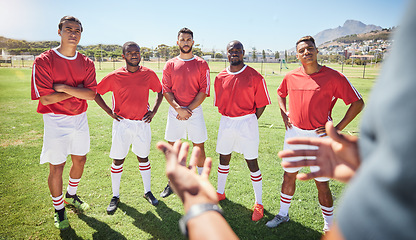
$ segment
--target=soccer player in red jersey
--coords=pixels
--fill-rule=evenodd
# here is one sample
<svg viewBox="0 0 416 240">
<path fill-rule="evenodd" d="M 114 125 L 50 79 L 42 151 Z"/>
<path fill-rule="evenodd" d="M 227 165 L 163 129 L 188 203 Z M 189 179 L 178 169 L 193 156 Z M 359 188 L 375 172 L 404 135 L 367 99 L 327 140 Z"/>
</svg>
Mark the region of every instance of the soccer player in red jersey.
<svg viewBox="0 0 416 240">
<path fill-rule="evenodd" d="M 114 118 L 112 134 L 112 145 L 110 153 L 110 157 L 113 161 L 111 168 L 111 173 L 113 196 L 106 211 L 111 214 L 116 210 L 120 199 L 119 192 L 121 177 L 123 170 L 123 164 L 128 153 L 131 144 L 132 150 L 136 155 L 139 162 L 139 170 L 141 174 L 144 186 L 144 198 L 153 205 L 157 205 L 158 201 L 153 195 L 151 191 L 151 174 L 150 163 L 148 157 L 150 151 L 151 137 L 150 123 L 155 115 L 163 99 L 161 84 L 155 72 L 148 68 L 139 65 L 141 59 L 140 48 L 135 42 L 126 42 L 123 46 L 123 57 L 126 62 L 126 67 L 122 67 L 112 72 L 102 79 L 97 88 L 97 94 L 95 100 L 100 107 L 109 115 Z M 155 103 L 151 111 L 148 103 L 149 89 L 158 93 Z M 101 96 L 109 91 L 113 92 L 112 109 L 110 109 Z"/>
<path fill-rule="evenodd" d="M 338 98 L 342 99 L 346 105 L 350 105 L 342 120 L 337 124 L 336 129 L 341 130 L 345 128 L 360 112 L 363 108 L 364 104 L 362 97 L 343 74 L 328 67 L 319 65 L 317 61 L 317 57 L 318 51 L 316 47 L 314 39 L 310 35 L 302 38 L 296 43 L 297 57 L 302 65 L 298 68 L 288 73 L 284 78 L 277 91 L 279 104 L 283 120 L 286 130 L 284 149 L 315 149 L 315 146 L 303 145 L 288 145 L 285 140 L 294 137 L 326 137 L 325 126 L 326 121 L 332 121 L 331 114 L 333 108 Z M 288 211 L 296 188 L 296 175 L 301 168 L 284 168 L 284 173 L 280 199 L 280 211 L 273 219 L 265 224 L 269 227 L 276 227 L 281 223 L 289 221 Z M 315 178 L 315 182 L 318 190 L 318 197 L 324 220 L 324 232 L 328 231 L 332 223 L 333 215 L 333 201 L 328 182 L 330 178 Z M 282 161 L 298 161 L 304 159 L 301 157 L 283 158 Z M 286 97 L 290 95 L 289 108 L 287 112 L 286 101 Z M 311 171 L 317 171 L 316 168 L 311 167 Z"/>
<path fill-rule="evenodd" d="M 189 28 L 182 28 L 178 33 L 178 39 L 177 44 L 180 50 L 179 56 L 169 60 L 164 67 L 162 80 L 163 94 L 170 105 L 168 115 L 165 138 L 171 145 L 177 140 L 188 137 L 189 140 L 192 141 L 193 145 L 201 149 L 201 153 L 198 159 L 197 166 L 199 174 L 201 173 L 203 168 L 205 157 L 204 143 L 207 139 L 207 132 L 203 115 L 201 104 L 210 93 L 210 73 L 208 65 L 202 58 L 193 55 L 192 50 L 194 44 L 193 33 Z M 161 194 L 161 197 L 168 197 L 172 192 L 169 183 Z"/>
<path fill-rule="evenodd" d="M 220 155 L 220 163 L 218 167 L 218 178 L 217 193 L 219 200 L 225 200 L 225 192 L 224 192 L 226 181 L 229 171 L 229 166 L 232 151 L 244 154 L 249 169 L 256 200 L 253 208 L 252 221 L 259 221 L 263 216 L 264 209 L 262 202 L 262 176 L 257 162 L 258 154 L 259 141 L 258 120 L 267 106 L 271 103 L 265 80 L 256 70 L 244 64 L 243 58 L 245 52 L 242 43 L 238 41 L 232 41 L 227 46 L 227 54 L 230 66 L 224 70 L 216 77 L 214 85 L 215 91 L 215 104 L 218 108 L 219 113 L 222 115 L 219 128 L 216 150 Z"/>
<path fill-rule="evenodd" d="M 40 160 L 41 164 L 48 162 L 50 170 L 48 180 L 48 184 L 55 210 L 54 220 L 56 227 L 62 230 L 68 228 L 69 224 L 63 202 L 73 205 L 77 208 L 83 210 L 89 208 L 88 204 L 80 200 L 76 193 L 83 172 L 87 154 L 90 147 L 90 140 L 88 124 L 86 113 L 88 100 L 94 99 L 96 94 L 96 77 L 94 63 L 85 56 L 76 51 L 83 30 L 81 22 L 73 16 L 65 16 L 60 20 L 58 34 L 61 38 L 60 44 L 57 48 L 46 51 L 36 58 L 34 62 L 32 72 L 31 95 L 32 100 L 39 100 L 37 112 L 43 114 L 44 124 L 44 140 Z M 69 183 L 64 200 L 63 194 L 63 184 L 62 175 L 68 154 L 71 155 L 72 163 L 69 174 Z"/>
</svg>

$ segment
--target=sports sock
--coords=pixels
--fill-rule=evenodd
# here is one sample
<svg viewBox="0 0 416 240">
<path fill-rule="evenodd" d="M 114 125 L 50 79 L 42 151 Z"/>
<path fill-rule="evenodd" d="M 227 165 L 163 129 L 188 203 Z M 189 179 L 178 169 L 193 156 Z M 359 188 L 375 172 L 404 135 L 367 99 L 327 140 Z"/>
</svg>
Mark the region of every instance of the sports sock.
<svg viewBox="0 0 416 240">
<path fill-rule="evenodd" d="M 253 188 L 254 189 L 255 197 L 257 203 L 262 205 L 262 178 L 261 171 L 259 170 L 255 172 L 250 172 L 251 179 Z"/>
<path fill-rule="evenodd" d="M 111 168 L 111 172 L 112 186 L 113 196 L 118 197 L 119 197 L 119 195 L 120 183 L 123 170 L 123 164 L 117 166 L 113 163 L 112 162 Z"/>
<path fill-rule="evenodd" d="M 151 170 L 150 161 L 146 161 L 148 162 L 139 162 L 139 170 L 141 174 L 143 182 L 144 188 L 144 192 L 146 193 L 150 191 L 151 191 Z"/>
<path fill-rule="evenodd" d="M 217 188 L 217 192 L 221 194 L 225 193 L 224 192 L 226 182 L 229 172 L 229 165 L 223 165 L 219 164 L 218 169 L 218 175 Z"/>
<path fill-rule="evenodd" d="M 197 167 L 198 175 L 201 175 L 204 168 L 202 167 Z"/>
<path fill-rule="evenodd" d="M 67 193 L 70 195 L 75 195 L 77 190 L 78 185 L 80 181 L 80 179 L 73 179 L 70 177 L 69 176 L 69 181 L 67 189 Z"/>
<path fill-rule="evenodd" d="M 63 194 L 59 195 L 61 196 L 55 197 L 51 196 L 55 210 L 58 211 L 64 208 Z"/>
<path fill-rule="evenodd" d="M 283 216 L 287 216 L 288 214 L 289 208 L 291 204 L 291 199 L 292 201 L 293 196 L 287 195 L 283 193 L 281 193 L 280 198 L 280 208 L 279 215 Z"/>
<path fill-rule="evenodd" d="M 324 220 L 324 226 L 328 228 L 328 229 L 330 228 L 332 224 L 333 216 L 334 207 L 327 207 L 320 205 L 322 212 L 322 213 Z"/>
</svg>

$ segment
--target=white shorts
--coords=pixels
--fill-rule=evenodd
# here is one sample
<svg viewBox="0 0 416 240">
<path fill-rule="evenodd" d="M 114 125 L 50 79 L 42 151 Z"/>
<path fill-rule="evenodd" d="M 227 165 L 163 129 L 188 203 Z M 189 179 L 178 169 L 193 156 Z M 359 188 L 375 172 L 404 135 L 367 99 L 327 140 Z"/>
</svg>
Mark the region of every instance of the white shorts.
<svg viewBox="0 0 416 240">
<path fill-rule="evenodd" d="M 147 158 L 150 152 L 151 136 L 151 131 L 150 124 L 143 121 L 136 120 L 123 119 L 119 121 L 115 120 L 113 121 L 112 136 L 112 144 L 110 154 L 110 158 L 119 160 L 124 159 L 127 155 L 131 144 L 132 146 L 132 152 L 137 156 L 141 158 Z"/>
<path fill-rule="evenodd" d="M 176 111 L 171 105 L 169 108 L 166 128 L 165 135 L 165 140 L 170 142 L 174 142 L 180 139 L 187 139 L 191 141 L 196 144 L 203 143 L 207 140 L 207 131 L 203 115 L 202 107 L 200 106 L 194 109 L 191 117 L 187 120 L 179 120 L 176 118 L 178 113 Z"/>
<path fill-rule="evenodd" d="M 286 130 L 285 137 L 284 145 L 283 149 L 286 150 L 308 149 L 313 150 L 318 148 L 317 146 L 307 145 L 295 145 L 287 144 L 286 141 L 287 139 L 295 137 L 319 137 L 315 130 L 305 130 L 298 128 L 293 125 L 291 126 L 293 127 Z M 282 161 L 298 161 L 306 159 L 314 160 L 317 158 L 315 157 L 291 157 L 287 158 L 283 158 Z M 297 172 L 303 168 L 301 167 L 296 167 L 294 168 L 283 168 L 286 172 L 293 173 Z M 319 177 L 314 179 L 320 182 L 324 182 L 329 181 L 329 178 L 323 177 Z M 315 166 L 311 166 L 310 169 L 311 173 L 319 170 L 319 167 Z"/>
<path fill-rule="evenodd" d="M 88 122 L 86 112 L 85 112 L 78 115 L 72 116 L 49 113 L 50 114 L 43 114 L 44 124 L 44 138 L 42 152 L 40 158 L 40 164 L 48 162 L 53 165 L 58 165 L 66 162 L 67 156 L 70 155 L 84 156 L 90 151 L 90 140 Z"/>
<path fill-rule="evenodd" d="M 258 159 L 259 137 L 258 122 L 257 118 L 255 114 L 250 114 L 245 116 L 237 117 L 232 117 L 222 116 L 220 122 L 217 141 L 216 152 L 223 155 L 230 155 L 233 151 L 239 153 L 243 154 L 246 160 Z"/>
</svg>

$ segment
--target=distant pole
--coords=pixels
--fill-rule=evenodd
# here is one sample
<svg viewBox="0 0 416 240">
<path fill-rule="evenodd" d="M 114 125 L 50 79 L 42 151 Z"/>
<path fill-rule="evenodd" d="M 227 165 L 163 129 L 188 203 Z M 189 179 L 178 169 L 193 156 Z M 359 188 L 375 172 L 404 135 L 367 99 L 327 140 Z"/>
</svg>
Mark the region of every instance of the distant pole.
<svg viewBox="0 0 416 240">
<path fill-rule="evenodd" d="M 281 75 L 282 66 L 283 62 L 284 61 L 280 60 L 280 73 Z"/>
<path fill-rule="evenodd" d="M 263 63 L 264 61 L 262 59 L 261 66 L 261 75 L 263 75 Z"/>
<path fill-rule="evenodd" d="M 22 67 L 24 67 L 24 63 L 23 52 L 21 56 Z"/>
<path fill-rule="evenodd" d="M 160 71 L 160 55 L 158 58 L 158 71 Z"/>
<path fill-rule="evenodd" d="M 363 80 L 365 78 L 365 74 L 366 62 L 364 62 L 363 76 Z"/>
</svg>

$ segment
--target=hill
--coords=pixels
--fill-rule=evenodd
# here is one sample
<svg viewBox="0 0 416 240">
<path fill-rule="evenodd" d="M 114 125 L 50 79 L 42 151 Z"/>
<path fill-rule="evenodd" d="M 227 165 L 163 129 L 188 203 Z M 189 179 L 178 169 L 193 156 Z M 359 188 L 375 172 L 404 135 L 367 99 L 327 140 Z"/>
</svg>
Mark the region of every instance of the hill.
<svg viewBox="0 0 416 240">
<path fill-rule="evenodd" d="M 333 29 L 327 29 L 320 32 L 315 35 L 314 37 L 317 45 L 321 45 L 323 43 L 342 37 L 349 35 L 365 33 L 373 31 L 378 31 L 382 30 L 382 27 L 373 25 L 367 25 L 359 21 L 355 20 L 347 20 L 343 25 Z"/>
</svg>

